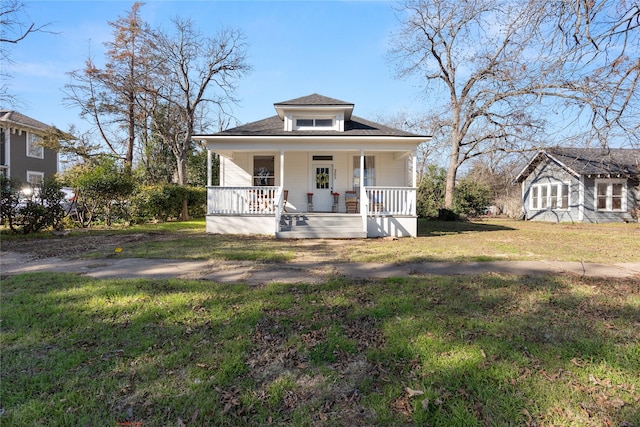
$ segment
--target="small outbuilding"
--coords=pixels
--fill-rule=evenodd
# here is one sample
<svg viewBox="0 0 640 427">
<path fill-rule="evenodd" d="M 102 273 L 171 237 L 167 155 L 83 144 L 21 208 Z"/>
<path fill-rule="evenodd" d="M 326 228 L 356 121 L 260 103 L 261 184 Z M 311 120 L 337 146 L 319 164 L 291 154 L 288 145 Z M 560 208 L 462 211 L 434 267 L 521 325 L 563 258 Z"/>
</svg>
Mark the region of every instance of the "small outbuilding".
<svg viewBox="0 0 640 427">
<path fill-rule="evenodd" d="M 524 219 L 531 220 L 558 222 L 582 222 L 597 223 L 627 221 L 637 221 L 640 210 L 640 149 L 566 148 L 555 147 L 539 151 L 517 176 L 516 181 L 522 185 L 522 206 Z"/>
</svg>

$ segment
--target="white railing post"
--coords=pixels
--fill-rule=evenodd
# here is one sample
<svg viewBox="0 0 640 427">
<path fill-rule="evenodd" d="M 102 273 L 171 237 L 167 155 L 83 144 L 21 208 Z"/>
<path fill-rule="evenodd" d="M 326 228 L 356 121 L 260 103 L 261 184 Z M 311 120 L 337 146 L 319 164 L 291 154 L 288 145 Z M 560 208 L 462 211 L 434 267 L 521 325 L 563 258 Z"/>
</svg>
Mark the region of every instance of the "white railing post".
<svg viewBox="0 0 640 427">
<path fill-rule="evenodd" d="M 416 208 L 416 189 L 412 187 L 369 187 L 366 189 L 367 215 L 402 215 L 415 216 Z"/>
</svg>

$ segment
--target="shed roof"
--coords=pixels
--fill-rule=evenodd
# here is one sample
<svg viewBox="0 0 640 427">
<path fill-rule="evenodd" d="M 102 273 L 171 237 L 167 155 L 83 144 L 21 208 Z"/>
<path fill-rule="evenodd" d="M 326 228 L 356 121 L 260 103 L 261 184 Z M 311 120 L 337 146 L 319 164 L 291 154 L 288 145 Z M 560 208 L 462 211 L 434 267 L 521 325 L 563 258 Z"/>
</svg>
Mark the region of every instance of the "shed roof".
<svg viewBox="0 0 640 427">
<path fill-rule="evenodd" d="M 555 162 L 577 177 L 582 175 L 601 176 L 633 176 L 640 175 L 640 149 L 604 148 L 571 148 L 555 147 L 539 151 L 535 157 L 528 163 L 515 180 L 521 183 L 544 159 L 549 159 Z"/>
</svg>

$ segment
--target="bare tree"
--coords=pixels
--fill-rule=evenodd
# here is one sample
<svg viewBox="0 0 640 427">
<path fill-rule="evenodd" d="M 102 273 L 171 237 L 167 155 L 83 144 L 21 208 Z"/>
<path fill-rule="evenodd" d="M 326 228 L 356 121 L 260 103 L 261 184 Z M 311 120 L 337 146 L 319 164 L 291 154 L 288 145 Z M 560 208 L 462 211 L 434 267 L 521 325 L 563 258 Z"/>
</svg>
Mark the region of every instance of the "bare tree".
<svg viewBox="0 0 640 427">
<path fill-rule="evenodd" d="M 448 145 L 444 142 L 437 126 L 438 122 L 433 116 L 423 116 L 411 114 L 405 111 L 401 111 L 392 115 L 381 115 L 375 120 L 391 127 L 422 135 L 430 135 L 432 138 L 427 142 L 420 144 L 417 149 L 416 156 L 416 169 L 418 183 L 422 180 L 430 165 L 441 163 L 441 152 Z"/>
<path fill-rule="evenodd" d="M 17 0 L 2 0 L 0 3 L 0 61 L 6 62 L 10 63 L 9 50 L 9 46 L 15 45 L 23 40 L 31 34 L 38 32 L 43 32 L 49 24 L 38 25 L 29 19 L 25 9 L 25 4 Z M 11 78 L 11 74 L 6 71 L 6 67 L 2 66 L 0 72 L 0 98 L 9 105 L 17 104 L 17 100 L 9 92 L 7 81 Z"/>
<path fill-rule="evenodd" d="M 126 17 L 120 17 L 114 22 L 109 23 L 113 30 L 113 40 L 105 44 L 107 61 L 105 68 L 99 69 L 91 57 L 87 59 L 84 68 L 70 72 L 71 82 L 65 86 L 67 103 L 81 108 L 81 115 L 91 121 L 96 127 L 104 142 L 112 153 L 124 160 L 125 169 L 129 174 L 132 168 L 137 126 L 141 114 L 139 107 L 140 99 L 145 90 L 144 84 L 149 74 L 148 44 L 144 41 L 149 30 L 138 14 L 143 3 L 134 3 Z"/>
<path fill-rule="evenodd" d="M 558 12 L 571 2 L 550 2 L 539 0 L 516 2 L 505 0 L 464 0 L 456 2 L 441 0 L 418 0 L 405 3 L 401 10 L 404 25 L 396 37 L 390 56 L 398 65 L 400 75 L 416 75 L 424 80 L 439 130 L 450 141 L 446 185 L 445 206 L 451 209 L 458 169 L 464 162 L 490 152 L 515 152 L 532 149 L 541 144 L 548 144 L 551 128 L 566 133 L 570 131 L 567 121 L 579 125 L 587 108 L 594 117 L 602 118 L 607 104 L 603 97 L 615 95 L 617 100 L 608 105 L 620 105 L 637 95 L 633 88 L 618 83 L 619 93 L 611 86 L 614 75 L 624 81 L 626 74 L 595 67 L 595 58 L 606 64 L 608 55 L 598 56 L 592 44 L 581 42 L 579 47 L 558 36 Z M 587 71 L 600 78 L 596 82 L 587 78 Z M 568 11 L 561 22 L 567 24 Z M 627 111 L 632 108 L 627 101 Z"/>
<path fill-rule="evenodd" d="M 589 118 L 591 137 L 605 146 L 621 132 L 624 140 L 638 147 L 640 139 L 640 93 L 638 89 L 640 76 L 640 3 L 636 0 L 625 0 L 614 2 L 603 0 L 578 0 L 574 1 L 554 2 L 549 11 L 549 16 L 556 33 L 550 39 L 559 42 L 574 66 L 571 70 L 576 87 L 585 94 L 584 103 L 575 107 L 580 111 L 584 111 Z"/>
<path fill-rule="evenodd" d="M 187 185 L 186 160 L 192 148 L 192 136 L 205 106 L 214 106 L 220 111 L 224 112 L 226 108 L 236 102 L 234 95 L 236 81 L 251 69 L 246 61 L 246 48 L 241 31 L 226 29 L 222 30 L 214 37 L 206 37 L 199 32 L 191 19 L 177 19 L 173 20 L 175 33 L 169 34 L 163 31 L 155 31 L 153 38 L 153 49 L 162 66 L 159 70 L 158 79 L 153 90 L 157 99 L 156 112 L 163 112 L 154 116 L 153 131 L 171 148 L 176 160 L 177 180 L 180 185 Z M 186 202 L 183 206 L 183 217 L 187 217 Z"/>
</svg>

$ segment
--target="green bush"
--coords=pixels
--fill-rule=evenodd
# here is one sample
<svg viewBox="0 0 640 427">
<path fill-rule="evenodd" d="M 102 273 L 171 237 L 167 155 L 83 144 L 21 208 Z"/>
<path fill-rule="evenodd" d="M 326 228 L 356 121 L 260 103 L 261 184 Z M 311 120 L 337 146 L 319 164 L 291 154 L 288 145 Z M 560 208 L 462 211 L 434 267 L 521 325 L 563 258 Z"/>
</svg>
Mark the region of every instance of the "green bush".
<svg viewBox="0 0 640 427">
<path fill-rule="evenodd" d="M 181 186 L 174 184 L 163 184 L 159 185 L 141 186 L 131 200 L 132 204 L 133 217 L 138 222 L 142 222 L 150 220 L 166 221 L 173 218 L 178 218 L 181 213 L 184 199 L 186 199 L 188 204 L 188 209 L 191 216 L 198 217 L 204 216 L 206 212 L 206 188 L 187 186 Z"/>
<path fill-rule="evenodd" d="M 187 186 L 186 188 L 188 193 L 188 204 L 189 212 L 190 216 L 198 218 L 206 216 L 207 210 L 207 189 L 203 187 Z"/>
<path fill-rule="evenodd" d="M 31 187 L 28 195 L 21 194 L 20 190 L 23 186 L 18 182 L 2 176 L 0 183 L 2 193 L 1 212 L 2 221 L 8 224 L 12 231 L 27 234 L 58 226 L 66 214 L 62 205 L 64 198 L 64 194 L 61 190 L 62 186 L 61 182 L 54 177 L 45 178 L 41 186 Z"/>
<path fill-rule="evenodd" d="M 69 173 L 69 183 L 77 191 L 78 201 L 89 213 L 92 218 L 102 220 L 109 226 L 115 221 L 126 221 L 130 219 L 130 212 L 129 199 L 135 189 L 135 181 L 113 157 L 102 156 L 92 165 L 82 165 Z"/>
<path fill-rule="evenodd" d="M 491 202 L 491 190 L 488 186 L 470 178 L 463 178 L 457 182 L 454 197 L 454 211 L 459 215 L 471 217 L 479 216 L 483 211 Z"/>
<path fill-rule="evenodd" d="M 434 218 L 439 216 L 439 209 L 443 207 L 445 190 L 446 170 L 435 165 L 428 165 L 422 177 L 417 192 L 417 214 L 421 217 L 429 217 Z"/>
</svg>

